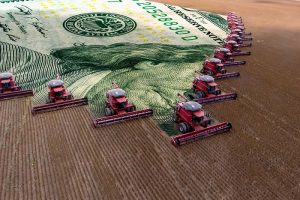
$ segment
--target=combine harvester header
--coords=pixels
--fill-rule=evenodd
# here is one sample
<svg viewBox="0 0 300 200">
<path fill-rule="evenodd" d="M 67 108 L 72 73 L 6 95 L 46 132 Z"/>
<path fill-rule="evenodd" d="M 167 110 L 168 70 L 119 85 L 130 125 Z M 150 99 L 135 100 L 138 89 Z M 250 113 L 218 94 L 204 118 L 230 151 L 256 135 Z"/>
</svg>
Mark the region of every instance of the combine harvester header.
<svg viewBox="0 0 300 200">
<path fill-rule="evenodd" d="M 194 101 L 198 102 L 199 103 L 205 105 L 203 104 L 208 104 L 213 103 L 220 102 L 228 100 L 235 100 L 237 97 L 237 93 L 227 93 L 218 95 L 214 96 L 211 96 L 203 98 L 194 99 Z"/>
<path fill-rule="evenodd" d="M 186 144 L 199 140 L 203 139 L 207 137 L 223 133 L 229 131 L 232 127 L 232 125 L 231 124 L 227 122 L 223 122 L 198 131 L 194 131 L 189 133 L 178 135 L 171 138 L 171 143 L 176 146 L 180 146 Z"/>
<path fill-rule="evenodd" d="M 16 82 L 12 73 L 8 72 L 3 72 L 5 73 L 0 73 L 0 100 L 12 99 L 13 98 L 22 97 L 33 96 L 33 91 L 31 90 L 21 90 L 21 87 L 17 86 Z"/>
<path fill-rule="evenodd" d="M 116 115 L 111 116 L 107 116 L 100 118 L 94 120 L 94 126 L 97 127 L 113 124 L 128 120 L 132 120 L 133 119 L 145 117 L 152 116 L 153 114 L 153 110 L 151 109 L 146 109 L 144 110 L 140 110 L 127 113 Z"/>
<path fill-rule="evenodd" d="M 113 88 L 107 91 L 106 96 L 105 116 L 94 120 L 94 126 L 97 127 L 108 125 L 121 122 L 124 121 L 134 119 L 151 116 L 153 115 L 153 111 L 152 109 L 148 109 L 140 110 L 136 111 L 136 107 L 134 103 L 129 103 L 126 95 L 125 91 L 118 86 L 115 82 L 112 82 L 112 84 Z"/>
</svg>

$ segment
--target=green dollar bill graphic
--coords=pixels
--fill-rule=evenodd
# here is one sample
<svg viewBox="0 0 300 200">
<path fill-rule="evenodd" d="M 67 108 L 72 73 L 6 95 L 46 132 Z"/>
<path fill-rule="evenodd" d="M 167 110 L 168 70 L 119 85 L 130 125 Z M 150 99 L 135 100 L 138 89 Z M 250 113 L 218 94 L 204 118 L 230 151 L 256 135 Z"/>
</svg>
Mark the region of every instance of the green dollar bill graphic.
<svg viewBox="0 0 300 200">
<path fill-rule="evenodd" d="M 1 4 L 0 11 L 0 71 L 13 71 L 20 86 L 35 89 L 34 104 L 44 103 L 48 89 L 46 83 L 60 74 L 66 85 L 68 90 L 78 97 L 89 97 L 91 111 L 98 116 L 103 115 L 105 98 L 104 94 L 111 86 L 111 81 L 115 81 L 126 91 L 130 101 L 134 102 L 138 108 L 145 108 L 150 107 L 155 109 L 155 118 L 164 130 L 170 134 L 174 134 L 173 107 L 178 99 L 176 95 L 178 92 L 182 93 L 191 88 L 191 82 L 194 77 L 194 71 L 199 69 L 205 56 L 210 54 L 216 46 L 221 44 L 226 36 L 226 22 L 221 15 L 199 11 L 151 2 L 136 0 L 120 0 L 116 1 L 108 0 L 47 0 L 15 2 Z"/>
</svg>

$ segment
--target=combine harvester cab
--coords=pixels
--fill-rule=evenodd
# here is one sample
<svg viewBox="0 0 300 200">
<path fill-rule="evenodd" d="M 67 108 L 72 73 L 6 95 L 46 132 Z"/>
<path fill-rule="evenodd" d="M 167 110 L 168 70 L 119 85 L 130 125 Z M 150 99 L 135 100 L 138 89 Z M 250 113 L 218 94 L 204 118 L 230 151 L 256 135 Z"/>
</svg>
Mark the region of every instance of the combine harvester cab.
<svg viewBox="0 0 300 200">
<path fill-rule="evenodd" d="M 94 120 L 94 126 L 97 127 L 117 123 L 128 120 L 145 117 L 152 116 L 153 114 L 153 109 L 136 110 L 136 106 L 132 103 L 129 103 L 124 90 L 120 88 L 119 87 L 114 81 L 113 84 L 113 89 L 108 90 L 106 94 L 106 97 L 105 116 Z"/>
<path fill-rule="evenodd" d="M 32 107 L 32 114 L 51 111 L 66 108 L 77 106 L 86 105 L 88 104 L 88 98 L 74 99 L 73 95 L 66 90 L 64 86 L 64 82 L 58 77 L 57 79 L 49 81 L 48 86 L 49 90 L 47 99 L 45 104 L 40 105 Z"/>
<path fill-rule="evenodd" d="M 212 119 L 208 117 L 200 104 L 194 101 L 188 101 L 186 97 L 182 95 L 177 94 L 186 100 L 183 102 L 178 102 L 175 109 L 176 117 L 175 121 L 177 124 L 178 129 L 181 133 L 181 135 L 178 135 L 171 138 L 171 143 L 176 146 L 179 146 L 214 135 L 229 131 L 232 127 L 230 123 L 226 122 L 213 124 Z"/>
<path fill-rule="evenodd" d="M 224 69 L 224 65 L 223 65 L 221 60 L 216 58 L 209 58 L 208 60 L 207 58 L 203 64 L 203 67 L 200 72 L 205 75 L 209 75 L 213 77 L 214 77 L 215 80 L 219 79 L 223 79 L 235 77 L 239 77 L 240 75 L 240 73 L 238 72 L 234 72 L 228 73 L 227 70 Z"/>
<path fill-rule="evenodd" d="M 217 83 L 215 83 L 214 78 L 210 76 L 206 75 L 202 75 L 197 77 L 196 77 L 193 82 L 193 90 L 195 94 L 195 98 L 193 100 L 202 105 L 207 104 L 220 102 L 228 100 L 235 100 L 237 97 L 237 93 L 223 93 L 218 87 Z"/>
<path fill-rule="evenodd" d="M 235 60 L 231 57 L 232 55 L 232 54 L 229 49 L 225 48 L 216 48 L 214 53 L 214 57 L 220 59 L 222 62 L 225 68 L 226 67 L 230 66 L 245 65 L 246 63 L 246 61 L 233 61 Z"/>
<path fill-rule="evenodd" d="M 33 96 L 33 91 L 31 90 L 21 90 L 21 87 L 17 86 L 16 82 L 12 73 L 6 72 L 2 73 L 0 73 L 0 100 L 10 99 L 14 98 L 21 97 Z"/>
<path fill-rule="evenodd" d="M 239 46 L 236 41 L 232 40 L 230 40 L 226 42 L 225 43 L 223 46 L 225 48 L 229 49 L 231 52 L 233 57 L 234 56 L 240 56 L 251 55 L 251 52 L 247 51 L 249 52 L 242 52 L 239 48 Z"/>
</svg>

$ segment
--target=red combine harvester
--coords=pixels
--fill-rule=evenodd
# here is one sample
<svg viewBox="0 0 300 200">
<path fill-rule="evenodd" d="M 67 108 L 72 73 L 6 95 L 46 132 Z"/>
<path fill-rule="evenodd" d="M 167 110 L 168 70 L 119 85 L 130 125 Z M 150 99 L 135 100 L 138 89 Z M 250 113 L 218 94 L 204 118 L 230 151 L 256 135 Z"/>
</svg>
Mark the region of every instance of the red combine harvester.
<svg viewBox="0 0 300 200">
<path fill-rule="evenodd" d="M 240 73 L 238 72 L 226 73 L 228 72 L 224 69 L 224 65 L 222 64 L 220 59 L 214 58 L 209 58 L 208 60 L 207 58 L 203 64 L 203 67 L 200 72 L 205 75 L 209 75 L 213 77 L 217 80 L 218 79 L 223 79 L 232 77 L 236 77 L 240 76 Z"/>
<path fill-rule="evenodd" d="M 31 90 L 21 90 L 21 87 L 17 86 L 16 82 L 12 73 L 6 72 L 2 73 L 0 73 L 0 100 L 9 99 L 19 97 L 33 96 L 33 91 Z"/>
<path fill-rule="evenodd" d="M 238 27 L 234 27 L 240 29 L 243 31 L 245 31 L 246 27 L 245 29 L 245 26 L 236 26 Z M 251 36 L 251 33 L 247 33 L 250 34 Z"/>
<path fill-rule="evenodd" d="M 234 40 L 238 42 L 239 43 L 243 43 L 245 41 L 251 41 L 254 39 L 250 38 L 247 38 L 243 36 L 239 36 L 241 35 L 233 32 L 231 32 L 226 39 L 227 41 L 232 40 Z M 241 30 L 239 29 L 232 29 L 235 30 Z"/>
<path fill-rule="evenodd" d="M 89 104 L 88 103 L 88 98 L 74 99 L 73 95 L 66 90 L 64 86 L 64 82 L 58 77 L 57 79 L 49 81 L 48 86 L 49 90 L 48 95 L 46 102 L 46 104 L 35 106 L 31 109 L 33 114 L 55 110 L 71 107 L 85 105 Z"/>
<path fill-rule="evenodd" d="M 238 28 L 244 31 L 246 29 L 244 25 L 238 22 L 232 21 L 228 21 L 228 29 L 231 30 Z"/>
<path fill-rule="evenodd" d="M 202 110 L 202 106 L 198 103 L 194 101 L 188 101 L 186 97 L 182 95 L 177 94 L 182 97 L 186 101 L 178 102 L 176 106 L 175 111 L 176 116 L 175 120 L 176 124 L 177 122 L 178 130 L 183 134 L 172 137 L 171 142 L 173 145 L 178 146 L 182 145 L 201 139 L 214 135 L 229 131 L 232 127 L 230 123 L 226 122 L 214 124 L 212 126 L 212 119 L 208 117 L 204 110 Z"/>
<path fill-rule="evenodd" d="M 242 38 L 244 38 L 246 36 L 252 35 L 252 33 L 246 33 L 240 29 L 237 28 L 231 29 L 230 35 L 231 34 L 236 34 L 240 36 Z M 252 38 L 251 39 L 252 41 Z"/>
<path fill-rule="evenodd" d="M 242 18 L 237 16 L 236 14 L 229 13 L 227 17 L 228 26 L 231 30 L 237 28 L 242 30 L 243 32 L 245 29 L 245 27 L 242 21 Z M 251 33 L 244 33 L 244 36 L 249 35 L 251 35 Z"/>
<path fill-rule="evenodd" d="M 236 41 L 239 47 L 251 47 L 252 45 L 252 43 L 246 43 L 242 42 L 245 40 L 243 39 L 237 34 L 230 34 L 230 36 L 229 34 L 225 40 L 226 41 Z M 252 38 L 251 39 L 252 41 Z"/>
<path fill-rule="evenodd" d="M 227 21 L 229 21 L 234 20 L 239 22 L 242 23 L 242 18 L 237 16 L 236 14 L 229 13 L 227 16 Z"/>
<path fill-rule="evenodd" d="M 113 82 L 112 85 L 113 85 L 113 89 L 108 90 L 106 94 L 106 98 L 105 117 L 98 118 L 94 120 L 94 126 L 97 127 L 116 123 L 127 120 L 139 118 L 143 117 L 152 116 L 153 114 L 153 110 L 151 109 L 140 110 L 136 111 L 136 106 L 133 104 L 128 102 L 125 91 L 120 88 L 117 84 Z"/>
<path fill-rule="evenodd" d="M 244 27 L 243 21 L 241 17 L 234 16 L 230 15 L 232 16 L 228 16 L 227 19 L 228 27 L 230 28 L 239 26 L 243 26 Z"/>
<path fill-rule="evenodd" d="M 229 34 L 225 40 L 226 41 L 231 41 L 231 40 L 235 41 L 240 44 L 241 43 L 242 43 L 241 37 L 237 34 Z"/>
<path fill-rule="evenodd" d="M 246 61 L 234 61 L 234 59 L 230 56 L 232 55 L 229 49 L 225 48 L 216 48 L 214 52 L 214 57 L 220 59 L 222 62 L 224 66 L 224 67 L 228 66 L 245 65 L 246 63 Z"/>
<path fill-rule="evenodd" d="M 193 100 L 201 104 L 206 104 L 219 102 L 227 100 L 233 100 L 237 98 L 237 94 L 235 93 L 222 93 L 218 86 L 215 82 L 213 77 L 207 75 L 203 75 L 196 77 L 193 82 L 193 90 L 196 95 L 196 99 Z"/>
<path fill-rule="evenodd" d="M 241 49 L 240 51 L 239 46 L 236 41 L 230 40 L 231 41 L 226 41 L 223 46 L 223 47 L 228 49 L 230 50 L 232 54 L 231 56 L 240 56 L 251 55 L 251 52 L 241 52 Z"/>
<path fill-rule="evenodd" d="M 232 23 L 230 24 L 234 24 L 234 26 L 240 25 L 243 26 L 244 25 L 241 19 L 230 17 L 232 18 L 228 18 L 227 21 L 229 24 Z"/>
<path fill-rule="evenodd" d="M 244 41 L 250 41 L 253 39 L 251 38 L 242 38 L 237 34 L 229 34 L 225 40 L 227 41 L 231 41 L 231 40 L 235 41 L 239 44 L 243 44 Z"/>
</svg>

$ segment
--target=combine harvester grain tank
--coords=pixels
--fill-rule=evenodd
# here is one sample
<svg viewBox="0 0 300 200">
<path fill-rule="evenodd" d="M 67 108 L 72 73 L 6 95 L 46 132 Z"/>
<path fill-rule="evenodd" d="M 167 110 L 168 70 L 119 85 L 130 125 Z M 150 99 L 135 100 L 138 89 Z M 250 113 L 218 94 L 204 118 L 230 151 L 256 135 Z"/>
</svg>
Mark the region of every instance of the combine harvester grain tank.
<svg viewBox="0 0 300 200">
<path fill-rule="evenodd" d="M 113 88 L 107 91 L 106 95 L 106 99 L 105 114 L 106 116 L 98 118 L 94 120 L 94 126 L 97 127 L 108 125 L 121 122 L 124 121 L 134 119 L 151 116 L 153 115 L 153 109 L 136 110 L 136 105 L 132 103 L 129 103 L 128 99 L 124 90 L 119 87 L 114 81 L 112 84 Z"/>
<path fill-rule="evenodd" d="M 21 97 L 33 96 L 33 91 L 31 90 L 22 90 L 21 87 L 18 86 L 12 73 L 8 72 L 2 72 L 4 73 L 0 73 L 0 100 L 4 100 L 9 99 Z"/>
</svg>

